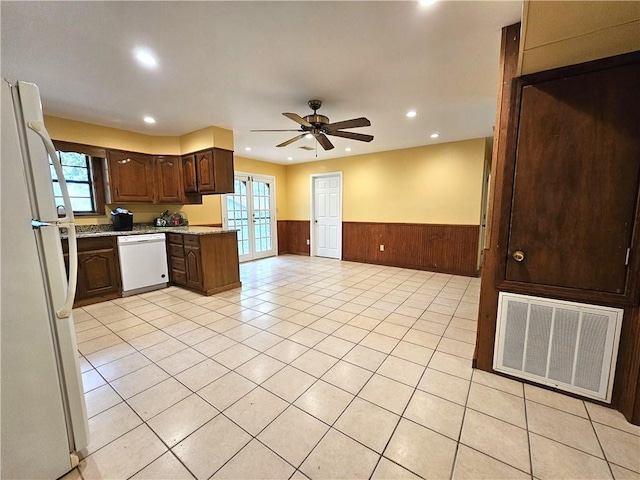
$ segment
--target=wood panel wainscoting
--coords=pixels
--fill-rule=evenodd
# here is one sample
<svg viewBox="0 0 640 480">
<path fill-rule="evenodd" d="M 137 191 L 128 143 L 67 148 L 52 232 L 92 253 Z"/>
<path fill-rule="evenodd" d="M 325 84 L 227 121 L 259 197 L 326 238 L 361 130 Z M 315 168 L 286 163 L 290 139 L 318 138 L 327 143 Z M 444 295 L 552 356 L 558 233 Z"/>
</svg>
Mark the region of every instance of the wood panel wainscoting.
<svg viewBox="0 0 640 480">
<path fill-rule="evenodd" d="M 361 222 L 343 222 L 343 260 L 392 266 L 468 276 L 478 276 L 477 265 L 479 230 L 479 225 L 453 225 Z M 384 245 L 384 251 L 380 251 L 380 245 Z"/>
<path fill-rule="evenodd" d="M 310 239 L 310 224 L 309 220 L 277 220 L 278 249 L 278 255 L 287 254 L 305 255 L 310 256 L 310 247 L 307 243 L 307 240 Z"/>
</svg>

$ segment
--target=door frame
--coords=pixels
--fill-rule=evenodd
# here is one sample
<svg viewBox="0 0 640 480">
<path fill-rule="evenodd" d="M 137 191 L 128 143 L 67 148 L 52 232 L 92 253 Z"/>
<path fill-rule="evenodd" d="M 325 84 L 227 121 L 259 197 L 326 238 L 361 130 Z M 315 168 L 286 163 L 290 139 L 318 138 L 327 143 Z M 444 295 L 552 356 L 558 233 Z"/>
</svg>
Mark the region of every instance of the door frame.
<svg viewBox="0 0 640 480">
<path fill-rule="evenodd" d="M 331 177 L 337 176 L 339 180 L 339 202 L 340 200 L 339 215 L 339 259 L 342 260 L 342 253 L 343 249 L 342 238 L 343 237 L 342 233 L 343 217 L 342 213 L 343 207 L 343 171 L 336 171 L 334 172 L 329 172 L 313 174 L 310 175 L 310 256 L 312 257 L 317 256 L 315 252 L 317 242 L 315 237 L 316 235 L 314 226 L 315 224 L 315 192 L 314 183 L 316 178 Z"/>
<path fill-rule="evenodd" d="M 239 171 L 234 171 L 234 183 L 236 175 L 249 177 L 249 179 L 252 183 L 255 176 L 258 180 L 263 179 L 267 180 L 272 186 L 272 194 L 273 204 L 271 210 L 272 214 L 271 221 L 272 244 L 274 252 L 274 255 L 263 256 L 255 258 L 251 258 L 244 261 L 251 261 L 278 255 L 277 215 L 276 181 L 276 177 L 271 175 L 254 173 L 250 173 Z M 221 217 L 222 229 L 228 229 L 227 194 L 220 195 Z M 250 253 L 253 257 L 253 252 Z"/>
</svg>

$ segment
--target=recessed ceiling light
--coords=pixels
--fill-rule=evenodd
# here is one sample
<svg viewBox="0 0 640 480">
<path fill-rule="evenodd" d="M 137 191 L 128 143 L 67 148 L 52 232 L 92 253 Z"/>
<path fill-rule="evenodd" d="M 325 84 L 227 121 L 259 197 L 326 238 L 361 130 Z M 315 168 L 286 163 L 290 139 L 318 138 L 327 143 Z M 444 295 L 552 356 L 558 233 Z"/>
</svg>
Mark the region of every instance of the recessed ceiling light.
<svg viewBox="0 0 640 480">
<path fill-rule="evenodd" d="M 439 134 L 438 133 L 434 133 L 429 136 L 433 139 L 440 137 L 439 136 Z"/>
<path fill-rule="evenodd" d="M 410 110 L 412 111 L 407 112 L 406 116 L 409 118 L 412 118 L 416 116 L 417 114 L 418 113 L 414 110 Z"/>
<path fill-rule="evenodd" d="M 307 133 L 305 136 L 305 138 L 309 139 L 313 138 L 313 135 L 311 133 Z"/>
<path fill-rule="evenodd" d="M 350 147 L 346 147 L 345 150 L 347 152 L 351 152 L 352 149 Z"/>
<path fill-rule="evenodd" d="M 288 158 L 287 156 L 287 160 L 293 160 L 293 157 L 289 156 Z"/>
<path fill-rule="evenodd" d="M 153 68 L 157 67 L 158 63 L 155 55 L 146 49 L 138 48 L 134 52 L 135 57 L 138 62 L 145 67 L 149 68 Z"/>
<path fill-rule="evenodd" d="M 155 124 L 156 122 L 156 121 L 153 117 L 149 116 L 145 116 L 143 119 L 145 123 L 150 124 Z"/>
<path fill-rule="evenodd" d="M 421 7 L 427 7 L 432 5 L 436 3 L 437 0 L 419 0 L 419 3 Z"/>
<path fill-rule="evenodd" d="M 252 150 L 251 147 L 245 147 L 245 151 L 251 151 Z"/>
</svg>

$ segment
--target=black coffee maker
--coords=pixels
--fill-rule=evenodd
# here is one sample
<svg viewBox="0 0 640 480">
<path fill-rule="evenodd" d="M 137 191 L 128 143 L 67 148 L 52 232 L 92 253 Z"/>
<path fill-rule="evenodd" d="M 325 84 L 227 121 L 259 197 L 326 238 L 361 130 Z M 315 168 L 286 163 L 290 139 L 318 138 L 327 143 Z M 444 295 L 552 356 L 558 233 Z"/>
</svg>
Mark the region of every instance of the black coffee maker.
<svg viewBox="0 0 640 480">
<path fill-rule="evenodd" d="M 115 231 L 131 231 L 133 227 L 133 213 L 129 210 L 119 207 L 111 211 L 111 216 L 113 227 Z"/>
</svg>

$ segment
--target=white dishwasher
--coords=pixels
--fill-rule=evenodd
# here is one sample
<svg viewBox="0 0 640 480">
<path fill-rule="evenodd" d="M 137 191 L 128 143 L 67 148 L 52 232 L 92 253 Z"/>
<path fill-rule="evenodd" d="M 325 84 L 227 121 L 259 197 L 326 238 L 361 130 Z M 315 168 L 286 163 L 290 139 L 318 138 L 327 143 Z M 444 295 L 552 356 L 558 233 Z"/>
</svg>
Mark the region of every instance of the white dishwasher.
<svg viewBox="0 0 640 480">
<path fill-rule="evenodd" d="M 124 236 L 119 236 L 117 240 L 123 291 L 123 296 L 132 295 L 166 287 L 168 280 L 168 268 L 164 232 L 154 234 L 144 234 Z"/>
</svg>

